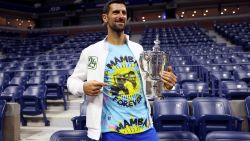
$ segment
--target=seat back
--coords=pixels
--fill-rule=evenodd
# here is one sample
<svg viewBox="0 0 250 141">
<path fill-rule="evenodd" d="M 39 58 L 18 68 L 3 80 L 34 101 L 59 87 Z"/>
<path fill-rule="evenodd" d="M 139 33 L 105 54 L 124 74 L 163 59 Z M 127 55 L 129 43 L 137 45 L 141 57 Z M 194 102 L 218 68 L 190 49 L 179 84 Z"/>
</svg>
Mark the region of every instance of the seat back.
<svg viewBox="0 0 250 141">
<path fill-rule="evenodd" d="M 185 98 L 181 98 L 177 97 L 178 98 L 170 97 L 172 98 L 167 98 L 163 100 L 155 100 L 153 103 L 153 112 L 154 110 L 153 117 L 155 118 L 159 116 L 160 115 L 189 115 L 189 109 L 187 101 Z"/>
<path fill-rule="evenodd" d="M 236 70 L 235 72 L 234 70 L 234 75 L 236 79 L 237 80 L 242 81 L 246 81 L 244 82 L 249 83 L 250 81 L 250 74 L 249 70 Z"/>
<path fill-rule="evenodd" d="M 197 119 L 203 116 L 204 115 L 231 115 L 231 111 L 229 103 L 225 98 L 213 97 L 198 97 L 200 98 L 195 98 L 192 103 L 193 109 L 193 114 L 196 119 Z"/>
<path fill-rule="evenodd" d="M 179 73 L 177 74 L 178 78 L 177 76 L 177 82 L 181 85 L 183 84 L 181 83 L 188 82 L 195 82 L 199 81 L 198 76 L 199 75 L 195 72 L 189 72 L 187 73 Z"/>
<path fill-rule="evenodd" d="M 206 141 L 249 141 L 250 139 L 250 134 L 246 132 L 232 131 L 213 131 L 215 132 L 208 133 L 206 137 Z"/>
<path fill-rule="evenodd" d="M 155 126 L 158 132 L 159 131 L 175 131 L 180 130 L 184 131 L 189 129 L 188 125 L 189 121 L 189 107 L 186 99 L 185 98 L 175 97 L 171 97 L 163 100 L 155 100 L 153 103 L 153 118 Z"/>
<path fill-rule="evenodd" d="M 249 94 L 250 96 L 250 91 L 246 83 L 247 82 L 241 81 L 225 81 L 221 83 L 221 88 L 220 88 L 221 90 L 220 91 L 221 95 L 226 97 L 227 98 L 231 99 L 232 98 L 246 98 Z"/>
<path fill-rule="evenodd" d="M 34 85 L 45 84 L 45 77 L 41 76 L 34 76 L 32 77 L 28 80 L 26 85 L 29 86 L 30 85 Z"/>
<path fill-rule="evenodd" d="M 209 96 L 209 88 L 207 83 L 203 82 L 187 82 L 183 84 L 182 87 L 184 97 L 188 98 L 189 99 L 193 97 L 205 96 Z"/>
<path fill-rule="evenodd" d="M 35 86 L 31 86 L 27 87 L 23 94 L 23 97 L 30 97 L 32 96 L 40 98 L 45 98 L 46 89 L 47 89 L 45 85 L 33 85 Z"/>
<path fill-rule="evenodd" d="M 228 71 L 214 71 L 216 72 L 212 72 L 212 74 L 211 74 L 213 78 L 220 81 L 224 81 L 233 80 L 233 78 L 230 72 Z"/>
<path fill-rule="evenodd" d="M 12 85 L 21 86 L 25 86 L 26 84 L 27 78 L 26 77 L 22 77 L 16 76 L 18 77 L 14 77 L 9 81 L 8 85 Z"/>
<path fill-rule="evenodd" d="M 52 134 L 51 138 L 50 136 L 50 141 L 93 141 L 87 137 L 87 131 L 85 130 L 61 130 L 63 131 L 58 131 Z"/>
<path fill-rule="evenodd" d="M 158 138 L 159 136 L 160 141 L 199 141 L 198 137 L 194 134 L 192 132 L 184 131 L 169 131 L 165 132 L 161 131 L 162 132 L 157 132 Z"/>
<path fill-rule="evenodd" d="M 246 108 L 248 116 L 250 116 L 250 96 L 248 96 L 245 100 Z"/>
<path fill-rule="evenodd" d="M 0 100 L 0 141 L 4 141 L 3 138 L 3 127 L 5 115 L 6 109 L 6 101 L 4 100 Z"/>
<path fill-rule="evenodd" d="M 3 99 L 7 101 L 8 102 L 12 101 L 12 100 L 14 101 L 20 97 L 23 92 L 24 88 L 25 87 L 19 86 L 7 86 L 1 93 L 0 99 Z"/>
<path fill-rule="evenodd" d="M 71 122 L 72 120 L 74 130 L 85 130 L 87 129 L 86 124 L 86 115 L 87 105 L 87 101 L 83 101 L 85 102 L 81 103 L 80 108 L 80 116 L 76 116 L 71 119 Z"/>
<path fill-rule="evenodd" d="M 248 96 L 245 100 L 246 109 L 247 113 L 248 121 L 248 127 L 249 129 L 248 130 L 250 131 L 250 96 Z"/>
</svg>

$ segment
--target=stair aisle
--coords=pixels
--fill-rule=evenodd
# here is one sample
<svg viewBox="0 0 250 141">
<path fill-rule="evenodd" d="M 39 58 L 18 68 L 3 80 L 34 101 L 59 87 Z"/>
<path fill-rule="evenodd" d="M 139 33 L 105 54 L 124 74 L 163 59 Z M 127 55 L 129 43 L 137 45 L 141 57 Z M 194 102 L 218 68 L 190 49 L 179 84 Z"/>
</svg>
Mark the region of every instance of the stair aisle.
<svg viewBox="0 0 250 141">
<path fill-rule="evenodd" d="M 42 119 L 42 115 L 36 116 L 35 117 L 29 116 L 24 116 L 26 117 L 28 121 L 27 126 L 21 126 L 21 140 L 19 141 L 49 141 L 50 136 L 55 132 L 59 130 L 73 130 L 72 121 L 71 123 L 71 118 L 80 114 L 80 102 L 82 102 L 82 98 L 77 97 L 72 95 L 69 96 L 68 106 L 69 106 L 67 111 L 64 111 L 63 104 L 64 103 L 60 100 L 56 101 L 48 101 L 48 108 L 46 111 L 47 116 L 50 121 L 50 126 L 44 126 L 44 123 Z"/>
</svg>

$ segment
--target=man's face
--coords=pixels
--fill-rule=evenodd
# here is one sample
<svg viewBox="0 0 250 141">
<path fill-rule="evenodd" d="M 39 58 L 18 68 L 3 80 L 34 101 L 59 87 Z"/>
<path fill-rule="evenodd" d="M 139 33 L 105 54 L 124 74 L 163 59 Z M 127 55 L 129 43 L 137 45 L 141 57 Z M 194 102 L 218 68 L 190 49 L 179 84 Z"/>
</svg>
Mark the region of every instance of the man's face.
<svg viewBox="0 0 250 141">
<path fill-rule="evenodd" d="M 126 25 L 127 19 L 127 13 L 126 8 L 124 4 L 120 4 L 114 3 L 109 6 L 110 9 L 108 13 L 107 14 L 103 14 L 103 19 L 106 24 L 107 24 L 108 28 L 109 29 L 117 32 L 121 32 L 124 31 Z"/>
</svg>

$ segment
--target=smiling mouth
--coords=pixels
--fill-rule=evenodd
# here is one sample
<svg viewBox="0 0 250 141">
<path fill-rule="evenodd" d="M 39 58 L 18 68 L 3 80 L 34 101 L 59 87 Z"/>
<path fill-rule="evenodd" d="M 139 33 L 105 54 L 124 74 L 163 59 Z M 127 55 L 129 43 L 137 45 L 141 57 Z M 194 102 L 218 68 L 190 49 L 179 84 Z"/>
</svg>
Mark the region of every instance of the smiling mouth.
<svg viewBox="0 0 250 141">
<path fill-rule="evenodd" d="M 117 22 L 115 23 L 122 24 L 126 24 L 123 22 Z"/>
</svg>

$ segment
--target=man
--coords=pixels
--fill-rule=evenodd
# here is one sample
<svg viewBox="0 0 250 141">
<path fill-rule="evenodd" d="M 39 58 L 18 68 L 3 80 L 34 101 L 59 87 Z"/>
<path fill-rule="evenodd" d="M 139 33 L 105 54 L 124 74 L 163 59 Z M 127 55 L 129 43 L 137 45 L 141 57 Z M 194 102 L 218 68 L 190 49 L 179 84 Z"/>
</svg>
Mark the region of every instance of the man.
<svg viewBox="0 0 250 141">
<path fill-rule="evenodd" d="M 103 40 L 91 45 L 82 51 L 80 58 L 72 75 L 68 78 L 67 85 L 70 92 L 74 94 L 86 95 L 87 107 L 87 113 L 86 125 L 88 129 L 88 137 L 95 140 L 98 140 L 102 134 L 102 141 L 157 141 L 159 140 L 154 129 L 150 115 L 150 106 L 148 101 L 145 96 L 145 79 L 138 65 L 140 54 L 143 50 L 142 46 L 129 40 L 127 36 L 124 34 L 127 18 L 127 13 L 124 1 L 118 0 L 110 0 L 104 7 L 102 19 L 107 28 L 108 33 L 107 37 Z M 162 80 L 166 88 L 170 89 L 176 84 L 176 77 L 172 72 L 170 65 L 166 70 L 161 73 Z"/>
</svg>

